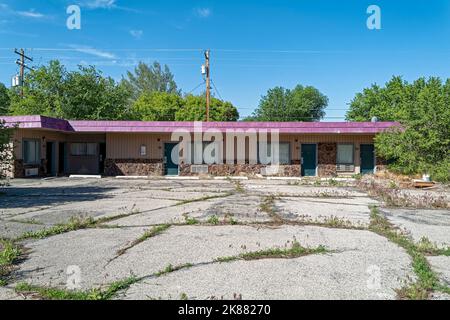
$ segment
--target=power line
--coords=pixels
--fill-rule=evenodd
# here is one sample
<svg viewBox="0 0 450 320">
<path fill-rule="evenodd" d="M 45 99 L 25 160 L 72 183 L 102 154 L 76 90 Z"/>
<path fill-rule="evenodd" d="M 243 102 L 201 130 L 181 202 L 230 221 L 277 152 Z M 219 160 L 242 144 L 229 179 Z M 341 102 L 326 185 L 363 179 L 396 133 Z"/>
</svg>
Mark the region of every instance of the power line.
<svg viewBox="0 0 450 320">
<path fill-rule="evenodd" d="M 204 85 L 205 81 L 203 81 L 203 82 L 196 86 L 195 88 L 188 92 L 188 94 L 191 94 L 192 93 L 200 87 Z"/>
<path fill-rule="evenodd" d="M 221 100 L 223 100 L 223 99 L 219 91 L 218 90 L 216 85 L 214 81 L 213 80 L 212 78 L 211 80 L 212 84 L 215 91 Z"/>
<path fill-rule="evenodd" d="M 20 66 L 20 73 L 19 84 L 21 88 L 20 93 L 21 98 L 25 97 L 24 96 L 24 81 L 25 69 L 29 70 L 33 70 L 25 64 L 25 60 L 27 60 L 33 62 L 33 58 L 27 56 L 24 49 L 21 49 L 19 52 L 16 48 L 14 51 L 15 54 L 19 55 L 20 59 L 16 60 L 16 64 Z"/>
<path fill-rule="evenodd" d="M 288 54 L 303 54 L 340 53 L 344 54 L 353 53 L 406 53 L 417 53 L 417 50 L 375 50 L 377 51 L 369 50 L 337 50 L 333 49 L 329 50 L 309 50 L 305 49 L 301 50 L 291 49 L 245 49 L 237 48 L 233 49 L 219 48 L 211 49 L 216 52 L 227 53 L 265 53 Z M 47 47 L 37 48 L 26 48 L 26 50 L 43 51 L 77 51 L 88 48 L 91 49 L 119 52 L 202 52 L 203 48 L 99 48 L 87 46 L 85 47 L 61 48 L 51 48 Z M 7 51 L 12 50 L 15 48 L 7 47 L 2 47 L 0 50 Z M 435 52 L 449 53 L 450 50 L 440 50 Z"/>
</svg>

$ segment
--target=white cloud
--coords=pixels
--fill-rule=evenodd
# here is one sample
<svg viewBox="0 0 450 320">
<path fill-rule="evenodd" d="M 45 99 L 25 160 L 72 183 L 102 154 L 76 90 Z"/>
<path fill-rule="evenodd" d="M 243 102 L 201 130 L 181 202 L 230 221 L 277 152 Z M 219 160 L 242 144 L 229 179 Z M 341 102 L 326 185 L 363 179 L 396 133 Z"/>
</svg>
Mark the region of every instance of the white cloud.
<svg viewBox="0 0 450 320">
<path fill-rule="evenodd" d="M 143 35 L 144 31 L 143 33 L 143 30 L 130 30 L 130 32 L 131 36 L 135 38 L 136 39 L 140 39 Z"/>
<path fill-rule="evenodd" d="M 136 9 L 118 5 L 118 1 L 116 0 L 85 0 L 80 2 L 80 5 L 84 7 L 92 10 L 99 9 L 103 9 L 120 10 L 135 13 L 142 13 L 142 11 Z"/>
<path fill-rule="evenodd" d="M 108 9 L 115 8 L 116 6 L 116 0 L 90 0 L 88 1 L 84 1 L 83 5 L 89 8 L 94 9 L 102 8 L 103 9 Z"/>
<path fill-rule="evenodd" d="M 70 45 L 70 47 L 74 49 L 78 52 L 87 54 L 102 58 L 110 59 L 114 59 L 117 57 L 112 53 L 108 52 L 97 49 L 90 47 L 86 46 L 82 46 Z"/>
<path fill-rule="evenodd" d="M 46 15 L 36 11 L 32 9 L 25 11 L 17 11 L 10 7 L 6 4 L 2 3 L 0 3 L 0 8 L 1 12 L 6 14 L 9 15 L 14 15 L 23 17 L 27 18 L 40 19 L 47 18 L 47 16 Z"/>
<path fill-rule="evenodd" d="M 45 18 L 45 15 L 41 13 L 37 12 L 36 11 L 32 9 L 33 10 L 25 11 L 18 11 L 17 14 L 23 17 L 34 18 L 38 19 Z"/>
<path fill-rule="evenodd" d="M 197 8 L 196 11 L 196 15 L 201 18 L 207 18 L 211 16 L 212 12 L 213 11 L 209 8 Z"/>
</svg>

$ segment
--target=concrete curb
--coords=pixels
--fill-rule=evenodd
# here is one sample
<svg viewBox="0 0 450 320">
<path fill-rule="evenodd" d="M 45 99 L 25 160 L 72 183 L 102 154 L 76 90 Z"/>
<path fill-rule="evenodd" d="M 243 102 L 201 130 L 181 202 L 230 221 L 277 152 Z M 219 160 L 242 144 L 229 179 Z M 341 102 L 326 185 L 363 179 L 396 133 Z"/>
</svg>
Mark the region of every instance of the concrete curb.
<svg viewBox="0 0 450 320">
<path fill-rule="evenodd" d="M 102 176 L 98 175 L 70 175 L 69 178 L 72 179 L 102 179 Z"/>
</svg>

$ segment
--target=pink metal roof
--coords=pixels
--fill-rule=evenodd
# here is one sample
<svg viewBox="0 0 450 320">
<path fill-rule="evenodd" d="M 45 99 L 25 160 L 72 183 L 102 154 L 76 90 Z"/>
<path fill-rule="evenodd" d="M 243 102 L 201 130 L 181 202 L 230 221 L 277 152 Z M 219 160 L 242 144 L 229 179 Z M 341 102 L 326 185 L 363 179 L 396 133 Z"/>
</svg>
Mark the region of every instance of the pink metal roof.
<svg viewBox="0 0 450 320">
<path fill-rule="evenodd" d="M 195 124 L 194 122 L 154 122 L 132 121 L 74 121 L 52 118 L 41 116 L 18 116 L 16 117 L 0 117 L 0 120 L 4 120 L 8 126 L 12 127 L 16 125 L 20 128 L 29 129 L 43 129 L 67 132 L 104 133 L 110 132 L 125 133 L 130 132 L 141 133 L 170 133 L 177 129 L 183 129 L 193 133 Z M 373 134 L 378 133 L 395 126 L 400 126 L 400 124 L 395 122 L 207 122 L 201 123 L 203 131 L 213 129 L 225 132 L 228 130 L 277 130 L 281 133 L 325 134 L 327 133 L 344 134 Z"/>
</svg>

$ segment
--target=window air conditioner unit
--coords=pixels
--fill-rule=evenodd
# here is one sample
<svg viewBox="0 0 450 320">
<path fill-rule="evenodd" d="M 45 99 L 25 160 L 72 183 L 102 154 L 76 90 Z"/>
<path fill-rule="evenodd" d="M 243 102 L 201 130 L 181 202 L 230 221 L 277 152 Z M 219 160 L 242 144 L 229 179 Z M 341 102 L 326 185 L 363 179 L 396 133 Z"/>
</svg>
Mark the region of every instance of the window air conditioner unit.
<svg viewBox="0 0 450 320">
<path fill-rule="evenodd" d="M 208 165 L 192 165 L 191 168 L 191 173 L 198 174 L 208 174 L 209 170 Z"/>
<path fill-rule="evenodd" d="M 25 169 L 25 177 L 29 177 L 38 176 L 39 174 L 39 169 L 37 168 L 34 168 L 30 169 Z"/>
<path fill-rule="evenodd" d="M 355 166 L 353 165 L 337 165 L 337 172 L 354 172 L 355 170 Z"/>
</svg>

